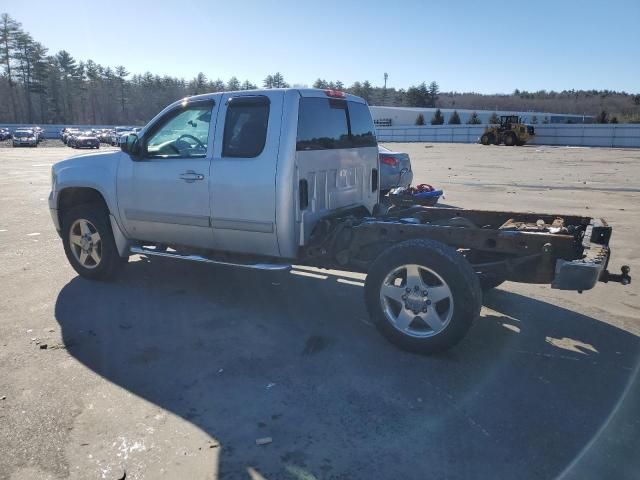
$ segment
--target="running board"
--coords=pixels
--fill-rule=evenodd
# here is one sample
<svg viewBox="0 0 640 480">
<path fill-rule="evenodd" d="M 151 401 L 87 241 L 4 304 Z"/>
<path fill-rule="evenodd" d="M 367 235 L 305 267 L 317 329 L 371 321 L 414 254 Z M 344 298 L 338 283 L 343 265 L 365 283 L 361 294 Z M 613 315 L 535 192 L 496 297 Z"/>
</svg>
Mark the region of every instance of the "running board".
<svg viewBox="0 0 640 480">
<path fill-rule="evenodd" d="M 290 269 L 292 265 L 284 264 L 257 263 L 253 264 L 249 263 L 235 263 L 207 258 L 197 255 L 185 255 L 164 251 L 159 251 L 149 248 L 134 246 L 130 248 L 130 252 L 133 254 L 164 257 L 191 261 L 205 263 L 220 265 L 267 271 L 285 271 Z"/>
</svg>

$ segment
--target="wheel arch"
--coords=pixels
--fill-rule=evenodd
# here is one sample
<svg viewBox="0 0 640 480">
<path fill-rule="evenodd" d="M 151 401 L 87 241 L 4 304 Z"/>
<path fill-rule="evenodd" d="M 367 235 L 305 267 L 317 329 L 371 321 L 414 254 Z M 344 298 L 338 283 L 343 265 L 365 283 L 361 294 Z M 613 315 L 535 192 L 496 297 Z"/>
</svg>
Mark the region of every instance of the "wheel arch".
<svg viewBox="0 0 640 480">
<path fill-rule="evenodd" d="M 97 204 L 102 206 L 108 214 L 110 223 L 118 251 L 120 256 L 124 257 L 128 256 L 129 243 L 125 235 L 118 222 L 114 213 L 110 208 L 103 193 L 96 188 L 84 186 L 69 186 L 61 189 L 57 196 L 57 212 L 59 225 L 62 225 L 62 220 L 65 213 L 71 208 L 85 204 Z"/>
<path fill-rule="evenodd" d="M 83 204 L 97 203 L 100 204 L 111 214 L 111 212 L 104 196 L 99 190 L 91 187 L 70 186 L 62 189 L 57 196 L 57 203 L 58 217 L 61 224 L 64 213 L 73 207 Z"/>
</svg>

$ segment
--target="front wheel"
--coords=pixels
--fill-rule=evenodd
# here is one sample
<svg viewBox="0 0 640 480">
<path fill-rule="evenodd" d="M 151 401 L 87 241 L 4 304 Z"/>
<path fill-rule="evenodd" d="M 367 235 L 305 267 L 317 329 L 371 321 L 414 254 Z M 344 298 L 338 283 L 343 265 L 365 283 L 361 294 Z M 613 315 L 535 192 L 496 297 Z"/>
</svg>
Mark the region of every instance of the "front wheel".
<svg viewBox="0 0 640 480">
<path fill-rule="evenodd" d="M 462 339 L 480 312 L 482 295 L 478 279 L 467 260 L 456 251 L 441 243 L 428 240 L 409 240 L 396 245 L 384 251 L 372 264 L 365 283 L 365 296 L 368 312 L 379 331 L 390 341 L 405 350 L 417 353 L 430 354 L 451 348 Z"/>
<path fill-rule="evenodd" d="M 83 277 L 94 280 L 108 280 L 114 278 L 127 259 L 120 257 L 115 242 L 109 219 L 108 213 L 103 205 L 97 204 L 83 204 L 72 208 L 65 213 L 63 219 L 62 237 L 66 256 L 72 267 Z"/>
<path fill-rule="evenodd" d="M 494 135 L 492 134 L 483 134 L 481 137 L 481 144 L 484 145 L 489 145 L 494 143 Z"/>
</svg>

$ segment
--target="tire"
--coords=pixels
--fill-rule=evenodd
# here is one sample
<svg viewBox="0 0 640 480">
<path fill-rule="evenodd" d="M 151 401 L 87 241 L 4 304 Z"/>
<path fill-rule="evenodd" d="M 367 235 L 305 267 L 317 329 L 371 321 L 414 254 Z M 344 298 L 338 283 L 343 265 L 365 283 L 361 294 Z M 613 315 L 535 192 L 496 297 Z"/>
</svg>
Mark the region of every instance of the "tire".
<svg viewBox="0 0 640 480">
<path fill-rule="evenodd" d="M 494 141 L 494 135 L 492 134 L 483 134 L 481 137 L 481 144 L 484 145 L 489 145 L 493 143 Z"/>
<path fill-rule="evenodd" d="M 365 299 L 368 312 L 377 329 L 391 342 L 406 351 L 423 354 L 432 354 L 451 348 L 463 338 L 480 312 L 482 295 L 478 278 L 466 259 L 452 248 L 432 240 L 410 240 L 395 245 L 382 252 L 370 267 L 365 284 Z"/>
<path fill-rule="evenodd" d="M 515 146 L 517 142 L 515 135 L 512 133 L 507 133 L 504 138 L 504 142 L 506 146 Z"/>
<path fill-rule="evenodd" d="M 108 213 L 104 205 L 97 203 L 83 204 L 73 207 L 64 213 L 62 221 L 62 237 L 65 253 L 70 264 L 78 274 L 85 278 L 93 280 L 109 280 L 115 278 L 122 266 L 127 262 L 129 258 L 122 258 L 118 253 L 110 223 Z M 98 233 L 98 240 L 90 250 L 96 253 L 83 256 L 83 249 L 76 243 L 72 243 L 71 238 L 72 233 L 78 239 L 85 235 L 82 222 L 87 222 L 88 232 L 94 241 L 94 234 Z M 94 260 L 99 257 L 99 261 Z M 84 259 L 84 264 L 80 261 Z"/>
</svg>

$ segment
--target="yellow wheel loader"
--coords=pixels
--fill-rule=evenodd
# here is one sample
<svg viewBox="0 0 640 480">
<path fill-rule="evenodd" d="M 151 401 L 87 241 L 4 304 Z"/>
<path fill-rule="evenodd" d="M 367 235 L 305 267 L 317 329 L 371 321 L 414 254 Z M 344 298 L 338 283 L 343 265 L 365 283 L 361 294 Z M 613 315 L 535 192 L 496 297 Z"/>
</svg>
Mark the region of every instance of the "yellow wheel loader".
<svg viewBox="0 0 640 480">
<path fill-rule="evenodd" d="M 500 124 L 488 126 L 480 138 L 481 145 L 488 145 L 493 144 L 498 145 L 503 143 L 507 146 L 521 146 L 528 142 L 535 134 L 533 126 L 522 123 L 521 118 L 515 115 L 508 116 L 500 116 Z"/>
</svg>

